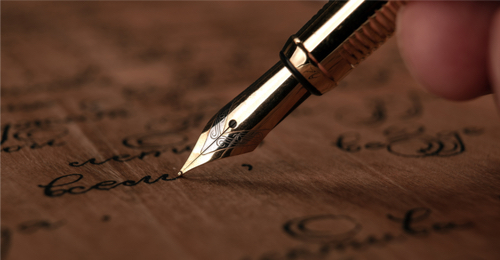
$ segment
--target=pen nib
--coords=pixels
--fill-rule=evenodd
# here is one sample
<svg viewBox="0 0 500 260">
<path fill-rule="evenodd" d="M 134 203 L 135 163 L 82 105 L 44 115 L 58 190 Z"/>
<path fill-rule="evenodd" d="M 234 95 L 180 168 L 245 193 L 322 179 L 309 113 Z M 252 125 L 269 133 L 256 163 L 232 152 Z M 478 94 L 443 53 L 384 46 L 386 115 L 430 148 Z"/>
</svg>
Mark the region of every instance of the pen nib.
<svg viewBox="0 0 500 260">
<path fill-rule="evenodd" d="M 179 172 L 179 176 L 196 167 L 212 161 L 226 157 L 237 155 L 253 151 L 273 128 L 296 107 L 309 96 L 308 91 L 295 79 L 291 73 L 282 63 L 280 61 L 260 78 L 221 109 L 206 125 L 186 162 Z"/>
<path fill-rule="evenodd" d="M 251 129 L 253 130 L 242 130 L 235 119 L 229 119 L 228 115 L 232 107 L 231 103 L 225 107 L 208 122 L 186 162 L 178 174 L 180 177 L 188 171 L 196 167 L 209 162 L 226 157 L 244 153 L 254 150 L 267 134 L 270 130 Z"/>
</svg>

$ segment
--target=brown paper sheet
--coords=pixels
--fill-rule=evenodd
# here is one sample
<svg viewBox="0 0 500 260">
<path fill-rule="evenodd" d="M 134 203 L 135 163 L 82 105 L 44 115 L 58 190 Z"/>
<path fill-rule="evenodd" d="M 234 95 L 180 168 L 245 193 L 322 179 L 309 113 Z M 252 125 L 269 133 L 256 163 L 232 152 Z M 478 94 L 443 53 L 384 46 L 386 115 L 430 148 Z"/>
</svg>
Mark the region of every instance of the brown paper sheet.
<svg viewBox="0 0 500 260">
<path fill-rule="evenodd" d="M 261 146 L 252 153 L 222 160 L 197 168 L 179 180 L 174 178 L 209 118 L 277 61 L 279 51 L 288 37 L 297 31 L 324 3 L 315 2 L 1 2 L 1 56 L 2 60 L 1 111 L 2 120 L 1 169 L 1 255 L 3 259 L 351 259 L 400 259 L 491 260 L 500 258 L 500 122 L 490 95 L 464 104 L 445 101 L 424 92 L 408 73 L 398 53 L 395 41 L 391 40 L 347 77 L 338 88 L 321 97 L 311 97 L 270 133 Z"/>
</svg>

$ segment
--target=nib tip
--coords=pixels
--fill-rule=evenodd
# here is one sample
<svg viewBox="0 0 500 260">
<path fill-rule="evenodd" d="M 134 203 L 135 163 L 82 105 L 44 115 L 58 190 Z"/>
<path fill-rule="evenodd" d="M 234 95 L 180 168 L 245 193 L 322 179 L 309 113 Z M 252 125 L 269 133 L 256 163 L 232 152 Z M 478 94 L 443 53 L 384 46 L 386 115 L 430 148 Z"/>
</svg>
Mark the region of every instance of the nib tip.
<svg viewBox="0 0 500 260">
<path fill-rule="evenodd" d="M 179 171 L 178 176 L 182 176 L 183 174 L 183 172 L 181 171 Z"/>
</svg>

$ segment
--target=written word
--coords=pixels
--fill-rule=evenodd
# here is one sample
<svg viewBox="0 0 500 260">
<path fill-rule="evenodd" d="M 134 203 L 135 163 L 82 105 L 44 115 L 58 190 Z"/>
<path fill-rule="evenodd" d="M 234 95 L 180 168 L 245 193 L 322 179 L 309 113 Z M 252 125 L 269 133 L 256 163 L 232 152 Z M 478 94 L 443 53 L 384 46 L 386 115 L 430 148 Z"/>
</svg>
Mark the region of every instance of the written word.
<svg viewBox="0 0 500 260">
<path fill-rule="evenodd" d="M 161 151 L 159 150 L 155 150 L 153 151 L 148 151 L 142 152 L 136 155 L 124 154 L 114 155 L 104 160 L 98 162 L 96 158 L 91 158 L 81 163 L 77 162 L 77 161 L 69 163 L 69 166 L 75 167 L 79 167 L 83 166 L 87 164 L 97 165 L 101 165 L 110 161 L 122 162 L 126 162 L 137 159 L 142 160 L 147 156 L 150 155 L 154 157 L 158 157 L 162 155 L 166 150 Z M 172 148 L 171 151 L 175 154 L 180 154 L 184 152 L 188 152 L 191 150 L 191 146 L 186 146 L 182 149 Z"/>
<path fill-rule="evenodd" d="M 11 128 L 12 128 L 10 124 L 6 124 L 6 125 L 2 127 L 1 146 L 2 144 L 1 151 L 4 152 L 10 153 L 19 151 L 24 148 L 29 149 L 39 149 L 45 147 L 54 147 L 61 146 L 65 144 L 65 142 L 61 140 L 64 136 L 68 135 L 69 131 L 66 127 L 62 126 L 43 126 L 21 129 L 23 130 L 17 130 L 11 134 Z M 13 145 L 7 146 L 3 144 L 10 139 L 12 139 L 20 143 Z"/>
<path fill-rule="evenodd" d="M 457 222 L 452 221 L 436 222 L 428 222 L 432 210 L 425 208 L 414 208 L 404 213 L 402 217 L 398 217 L 390 214 L 387 215 L 388 219 L 398 224 L 402 232 L 395 233 L 391 232 L 382 232 L 378 235 L 370 234 L 365 237 L 360 238 L 356 236 L 362 231 L 362 224 L 352 217 L 345 215 L 324 215 L 310 216 L 293 219 L 286 222 L 283 226 L 285 233 L 295 239 L 315 245 L 314 248 L 306 245 L 292 248 L 283 253 L 275 252 L 268 252 L 257 258 L 263 260 L 268 260 L 317 259 L 323 259 L 337 255 L 339 256 L 347 253 L 350 251 L 359 251 L 366 250 L 373 247 L 382 248 L 393 243 L 401 243 L 412 237 L 425 237 L 433 233 L 446 234 L 454 230 L 473 228 L 473 223 L 469 221 Z M 244 257 L 245 260 L 252 259 L 249 257 Z"/>
<path fill-rule="evenodd" d="M 103 160 L 99 161 L 94 157 L 87 160 L 81 163 L 77 161 L 71 162 L 68 164 L 73 167 L 79 167 L 87 164 L 100 165 L 111 161 L 120 162 L 126 162 L 137 159 L 142 160 L 148 156 L 159 157 L 167 151 L 171 151 L 175 154 L 180 154 L 191 151 L 191 146 L 186 144 L 190 140 L 182 132 L 171 130 L 167 130 L 165 131 L 149 131 L 145 133 L 136 134 L 125 137 L 122 141 L 122 143 L 125 147 L 140 150 L 145 150 L 147 151 L 142 151 L 138 154 L 134 155 L 126 154 L 115 154 Z"/>
<path fill-rule="evenodd" d="M 67 194 L 77 195 L 86 193 L 92 190 L 110 190 L 116 188 L 120 186 L 135 186 L 141 183 L 150 184 L 156 183 L 161 180 L 164 181 L 172 181 L 178 178 L 167 178 L 170 176 L 168 174 L 164 174 L 154 180 L 151 180 L 151 176 L 147 175 L 137 181 L 130 180 L 126 180 L 121 182 L 114 180 L 108 180 L 97 183 L 91 186 L 76 185 L 76 183 L 81 181 L 83 178 L 83 174 L 68 174 L 56 178 L 46 185 L 37 185 L 41 188 L 43 188 L 44 195 L 51 197 L 58 197 Z"/>
<path fill-rule="evenodd" d="M 352 153 L 361 151 L 363 147 L 368 150 L 376 150 L 385 149 L 390 153 L 398 156 L 407 157 L 418 157 L 439 156 L 441 157 L 459 155 L 465 151 L 465 146 L 459 131 L 442 131 L 434 135 L 426 134 L 424 126 L 410 127 L 393 127 L 386 128 L 383 133 L 387 142 L 368 142 L 364 144 L 360 144 L 361 136 L 358 132 L 349 132 L 341 134 L 333 144 L 343 151 Z M 482 134 L 482 130 L 477 128 L 464 128 L 462 132 L 467 135 L 478 135 Z"/>
<path fill-rule="evenodd" d="M 112 109 L 99 111 L 93 111 L 92 113 L 76 114 L 69 115 L 62 118 L 50 117 L 52 118 L 36 119 L 6 124 L 1 127 L 1 151 L 9 153 L 20 151 L 22 149 L 39 149 L 45 147 L 54 147 L 61 146 L 65 144 L 61 139 L 70 133 L 65 124 L 87 122 L 91 121 L 93 122 L 100 121 L 107 118 L 112 120 L 120 118 L 125 118 L 129 117 L 129 113 L 126 109 L 118 108 Z M 6 145 L 6 143 L 11 141 L 18 142 L 15 144 Z"/>
</svg>

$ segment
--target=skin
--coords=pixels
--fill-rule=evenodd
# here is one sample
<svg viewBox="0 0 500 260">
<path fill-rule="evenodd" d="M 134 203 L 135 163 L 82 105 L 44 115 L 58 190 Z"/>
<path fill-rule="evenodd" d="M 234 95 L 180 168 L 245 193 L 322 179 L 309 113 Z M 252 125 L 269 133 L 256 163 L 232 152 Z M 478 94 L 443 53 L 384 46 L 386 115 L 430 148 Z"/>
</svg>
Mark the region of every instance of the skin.
<svg viewBox="0 0 500 260">
<path fill-rule="evenodd" d="M 483 2 L 477 1 L 446 1 L 442 2 L 430 1 L 414 1 L 407 4 L 400 12 L 398 16 L 397 33 L 398 43 L 403 57 L 408 67 L 415 78 L 432 93 L 451 100 L 468 100 L 487 94 L 494 93 L 498 110 L 500 113 L 500 2 L 494 1 Z"/>
</svg>

